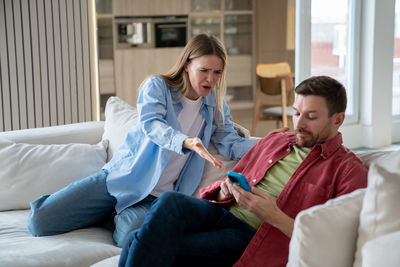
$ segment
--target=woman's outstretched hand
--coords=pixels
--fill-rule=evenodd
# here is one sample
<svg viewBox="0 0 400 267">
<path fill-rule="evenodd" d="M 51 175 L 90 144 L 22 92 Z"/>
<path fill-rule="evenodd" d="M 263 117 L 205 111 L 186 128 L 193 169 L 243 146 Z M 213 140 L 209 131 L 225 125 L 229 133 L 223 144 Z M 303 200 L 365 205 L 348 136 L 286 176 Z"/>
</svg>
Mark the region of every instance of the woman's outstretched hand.
<svg viewBox="0 0 400 267">
<path fill-rule="evenodd" d="M 213 164 L 214 167 L 221 168 L 222 166 L 222 162 L 214 158 L 203 145 L 201 139 L 197 137 L 193 138 L 189 138 L 185 139 L 183 143 L 183 147 L 191 150 L 195 152 L 201 156 L 203 158 Z"/>
</svg>

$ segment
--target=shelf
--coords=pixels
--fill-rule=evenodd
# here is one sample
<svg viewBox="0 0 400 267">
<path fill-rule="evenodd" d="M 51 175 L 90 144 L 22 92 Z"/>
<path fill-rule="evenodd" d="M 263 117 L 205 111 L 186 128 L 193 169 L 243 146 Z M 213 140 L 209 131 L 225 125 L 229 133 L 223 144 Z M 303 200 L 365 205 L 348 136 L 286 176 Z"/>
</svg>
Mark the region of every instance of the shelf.
<svg viewBox="0 0 400 267">
<path fill-rule="evenodd" d="M 97 19 L 109 18 L 111 19 L 115 16 L 112 14 L 101 14 L 97 13 L 96 16 Z"/>
<path fill-rule="evenodd" d="M 242 32 L 228 33 L 224 32 L 224 35 L 231 37 L 234 37 L 238 35 L 250 35 L 253 33 L 249 32 Z"/>
</svg>

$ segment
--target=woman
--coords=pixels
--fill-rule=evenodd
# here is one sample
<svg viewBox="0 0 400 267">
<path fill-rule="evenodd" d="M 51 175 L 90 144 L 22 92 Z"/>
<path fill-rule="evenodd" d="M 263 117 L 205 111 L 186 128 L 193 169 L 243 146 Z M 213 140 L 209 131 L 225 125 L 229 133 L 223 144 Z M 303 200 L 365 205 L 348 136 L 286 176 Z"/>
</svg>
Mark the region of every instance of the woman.
<svg viewBox="0 0 400 267">
<path fill-rule="evenodd" d="M 164 191 L 173 190 L 191 195 L 200 182 L 206 159 L 218 168 L 222 163 L 214 158 L 207 150 L 210 141 L 214 143 L 220 153 L 231 159 L 239 159 L 254 145 L 255 141 L 239 137 L 233 127 L 227 104 L 223 100 L 225 89 L 224 81 L 226 66 L 226 52 L 219 40 L 212 36 L 201 34 L 190 40 L 183 50 L 174 67 L 164 75 L 150 77 L 142 84 L 137 104 L 140 120 L 128 133 L 125 141 L 110 160 L 100 171 L 53 194 L 43 196 L 31 203 L 31 210 L 28 220 L 28 228 L 34 236 L 52 235 L 66 232 L 100 222 L 116 211 L 114 219 L 115 228 L 113 239 L 120 248 L 126 236 L 131 231 L 140 227 L 153 201 Z"/>
</svg>

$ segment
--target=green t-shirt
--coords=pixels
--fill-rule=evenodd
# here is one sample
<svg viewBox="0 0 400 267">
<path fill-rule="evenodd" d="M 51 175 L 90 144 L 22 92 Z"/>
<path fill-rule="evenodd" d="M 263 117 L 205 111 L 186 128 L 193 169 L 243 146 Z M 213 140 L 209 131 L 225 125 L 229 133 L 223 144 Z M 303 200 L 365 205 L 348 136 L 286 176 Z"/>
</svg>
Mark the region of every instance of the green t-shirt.
<svg viewBox="0 0 400 267">
<path fill-rule="evenodd" d="M 255 186 L 259 189 L 265 192 L 267 192 L 276 200 L 282 190 L 294 172 L 307 155 L 311 149 L 306 147 L 299 147 L 295 145 L 291 148 L 291 153 L 285 157 L 274 164 L 266 173 L 263 179 Z M 229 207 L 229 211 L 235 216 L 243 221 L 247 223 L 251 226 L 256 229 L 262 224 L 262 220 L 255 215 L 251 212 L 239 206 L 238 203 L 236 203 Z"/>
</svg>

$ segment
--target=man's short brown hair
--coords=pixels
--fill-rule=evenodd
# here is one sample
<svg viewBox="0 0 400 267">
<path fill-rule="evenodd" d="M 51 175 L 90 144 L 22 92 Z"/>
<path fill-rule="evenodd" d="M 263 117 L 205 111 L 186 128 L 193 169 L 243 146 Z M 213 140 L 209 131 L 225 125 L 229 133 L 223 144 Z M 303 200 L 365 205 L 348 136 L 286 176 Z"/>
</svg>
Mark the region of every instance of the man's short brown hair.
<svg viewBox="0 0 400 267">
<path fill-rule="evenodd" d="M 327 103 L 329 114 L 331 116 L 336 113 L 345 112 L 347 104 L 347 98 L 346 91 L 344 87 L 341 83 L 334 79 L 330 77 L 326 76 L 313 76 L 303 81 L 294 89 L 297 94 L 308 96 L 306 95 L 311 95 L 320 96 L 324 97 Z"/>
</svg>

